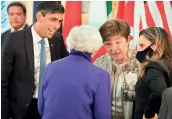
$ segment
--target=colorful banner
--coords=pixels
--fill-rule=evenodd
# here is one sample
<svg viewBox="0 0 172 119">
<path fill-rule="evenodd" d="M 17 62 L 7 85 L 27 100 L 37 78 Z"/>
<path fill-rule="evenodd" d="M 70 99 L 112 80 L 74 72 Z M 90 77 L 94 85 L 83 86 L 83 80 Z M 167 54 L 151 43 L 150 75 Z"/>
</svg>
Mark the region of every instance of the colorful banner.
<svg viewBox="0 0 172 119">
<path fill-rule="evenodd" d="M 7 9 L 8 5 L 12 2 L 10 1 L 1 1 L 1 33 L 5 32 L 6 30 L 10 29 L 10 25 L 8 20 L 8 16 Z"/>
</svg>

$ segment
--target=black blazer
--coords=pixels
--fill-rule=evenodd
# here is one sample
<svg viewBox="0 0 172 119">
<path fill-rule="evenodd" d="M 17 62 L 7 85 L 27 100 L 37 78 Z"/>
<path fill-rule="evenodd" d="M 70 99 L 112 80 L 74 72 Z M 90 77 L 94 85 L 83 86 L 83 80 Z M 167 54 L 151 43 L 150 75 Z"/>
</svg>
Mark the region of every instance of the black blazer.
<svg viewBox="0 0 172 119">
<path fill-rule="evenodd" d="M 21 119 L 24 114 L 33 96 L 35 90 L 34 81 L 34 57 L 33 44 L 33 40 L 31 32 L 31 27 L 30 27 L 25 30 L 23 30 L 16 32 L 10 33 L 5 41 L 3 46 L 2 48 L 1 73 L 2 77 L 1 84 L 1 95 L 2 101 L 1 99 L 2 108 L 1 106 L 2 114 L 2 119 L 9 119 L 9 117 L 11 117 L 15 119 Z M 51 58 L 52 61 L 68 56 L 68 53 L 64 44 L 63 38 L 61 34 L 62 33 L 57 32 L 49 41 Z"/>
<path fill-rule="evenodd" d="M 167 89 L 166 89 L 163 94 L 162 99 L 161 107 L 158 115 L 158 119 L 172 119 L 172 87 Z"/>
<path fill-rule="evenodd" d="M 145 117 L 148 118 L 154 117 L 155 112 L 156 113 L 158 114 L 160 107 L 161 103 L 161 99 L 163 91 L 170 85 L 168 74 L 164 67 L 157 62 L 150 62 L 147 66 L 143 75 L 142 78 L 137 81 L 136 86 L 136 90 L 135 107 L 135 111 L 134 118 L 137 119 L 142 119 L 143 115 L 144 113 L 145 115 Z"/>
<path fill-rule="evenodd" d="M 1 34 L 1 46 L 2 46 L 8 34 L 11 33 L 11 29 L 8 30 Z M 23 29 L 25 29 L 29 27 L 27 23 Z"/>
</svg>

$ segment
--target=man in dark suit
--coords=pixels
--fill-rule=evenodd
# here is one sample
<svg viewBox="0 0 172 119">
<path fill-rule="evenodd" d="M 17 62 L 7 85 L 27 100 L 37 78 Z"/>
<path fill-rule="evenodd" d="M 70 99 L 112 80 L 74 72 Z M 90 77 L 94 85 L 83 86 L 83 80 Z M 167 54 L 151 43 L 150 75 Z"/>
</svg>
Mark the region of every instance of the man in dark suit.
<svg viewBox="0 0 172 119">
<path fill-rule="evenodd" d="M 22 3 L 18 2 L 12 2 L 12 3 L 8 5 L 7 9 L 9 20 L 10 26 L 11 24 L 11 29 L 8 30 L 1 34 L 1 46 L 2 46 L 4 41 L 9 33 L 12 32 L 14 32 L 25 29 L 29 26 L 26 23 L 25 25 L 26 19 L 26 8 Z"/>
<path fill-rule="evenodd" d="M 163 94 L 162 98 L 161 107 L 159 112 L 158 119 L 172 119 L 172 87 L 167 89 L 166 89 Z"/>
<path fill-rule="evenodd" d="M 41 118 L 38 112 L 37 106 L 38 92 L 42 78 L 43 74 L 48 63 L 55 60 L 68 56 L 68 53 L 64 44 L 63 38 L 61 33 L 57 32 L 63 20 L 64 11 L 64 7 L 56 1 L 45 1 L 41 2 L 37 9 L 36 18 L 37 19 L 36 23 L 31 26 L 27 29 L 12 33 L 9 34 L 3 45 L 2 50 L 2 58 L 1 65 L 2 63 L 1 72 L 2 77 L 1 86 L 1 96 L 2 100 L 1 104 L 2 104 L 1 108 L 2 112 L 2 119 L 7 119 L 11 118 L 16 119 L 39 119 Z M 19 42 L 15 42 L 19 40 Z"/>
</svg>

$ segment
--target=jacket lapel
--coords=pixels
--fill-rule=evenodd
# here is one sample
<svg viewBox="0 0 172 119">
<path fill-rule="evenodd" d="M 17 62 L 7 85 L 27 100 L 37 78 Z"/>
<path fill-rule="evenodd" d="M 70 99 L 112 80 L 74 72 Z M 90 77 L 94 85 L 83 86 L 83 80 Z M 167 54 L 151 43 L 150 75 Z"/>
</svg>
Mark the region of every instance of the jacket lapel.
<svg viewBox="0 0 172 119">
<path fill-rule="evenodd" d="M 31 31 L 31 25 L 30 27 L 26 29 L 24 33 L 25 35 L 25 46 L 28 60 L 29 64 L 29 67 L 32 74 L 34 74 L 34 58 L 33 43 L 33 39 Z"/>
<path fill-rule="evenodd" d="M 27 23 L 23 29 L 25 29 L 29 27 Z"/>
<path fill-rule="evenodd" d="M 47 40 L 49 41 L 49 44 L 50 49 L 51 61 L 53 61 L 55 60 L 55 52 L 54 39 L 52 38 Z"/>
</svg>

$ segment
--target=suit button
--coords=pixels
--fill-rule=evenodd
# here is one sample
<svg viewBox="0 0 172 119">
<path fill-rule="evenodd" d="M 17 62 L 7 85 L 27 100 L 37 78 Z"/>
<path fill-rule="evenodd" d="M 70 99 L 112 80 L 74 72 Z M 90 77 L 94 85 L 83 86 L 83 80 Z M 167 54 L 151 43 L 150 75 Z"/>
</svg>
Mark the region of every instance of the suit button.
<svg viewBox="0 0 172 119">
<path fill-rule="evenodd" d="M 32 89 L 31 93 L 35 92 L 33 91 Z"/>
</svg>

